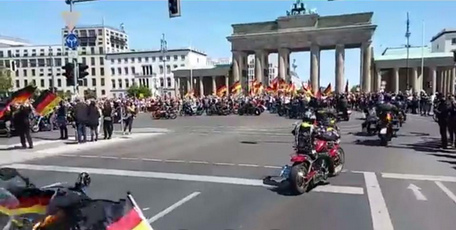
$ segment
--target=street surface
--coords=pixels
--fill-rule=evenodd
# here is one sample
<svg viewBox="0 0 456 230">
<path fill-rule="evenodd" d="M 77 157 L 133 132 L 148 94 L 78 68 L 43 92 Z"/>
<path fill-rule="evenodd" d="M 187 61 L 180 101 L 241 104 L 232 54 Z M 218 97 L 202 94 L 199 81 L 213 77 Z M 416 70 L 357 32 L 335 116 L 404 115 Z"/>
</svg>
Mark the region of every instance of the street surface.
<svg viewBox="0 0 456 230">
<path fill-rule="evenodd" d="M 152 120 L 144 113 L 135 120 L 133 133 L 128 136 L 116 135 L 113 139 L 79 145 L 66 141 L 43 142 L 30 150 L 2 149 L 0 164 L 18 168 L 36 184 L 42 186 L 60 182 L 74 183 L 79 172 L 85 171 L 91 174 L 92 182 L 89 192 L 94 198 L 117 199 L 125 197 L 127 190 L 131 192 L 155 229 L 177 230 L 274 229 L 292 229 L 385 230 L 400 229 L 426 230 L 431 229 L 448 230 L 453 229 L 456 216 L 456 150 L 439 150 L 438 126 L 428 117 L 409 115 L 407 122 L 389 147 L 379 147 L 376 136 L 368 137 L 361 135 L 361 114 L 353 113 L 351 121 L 339 123 L 343 134 L 341 144 L 346 154 L 345 170 L 342 174 L 329 180 L 331 184 L 317 187 L 307 194 L 293 196 L 281 189 L 275 189 L 262 184 L 262 179 L 269 175 L 278 175 L 282 165 L 288 163 L 292 148 L 293 137 L 290 132 L 294 121 L 266 112 L 259 117 L 249 116 L 205 117 L 179 117 L 175 120 Z M 58 138 L 58 133 L 50 133 L 44 134 Z M 37 143 L 42 141 L 36 136 Z"/>
</svg>

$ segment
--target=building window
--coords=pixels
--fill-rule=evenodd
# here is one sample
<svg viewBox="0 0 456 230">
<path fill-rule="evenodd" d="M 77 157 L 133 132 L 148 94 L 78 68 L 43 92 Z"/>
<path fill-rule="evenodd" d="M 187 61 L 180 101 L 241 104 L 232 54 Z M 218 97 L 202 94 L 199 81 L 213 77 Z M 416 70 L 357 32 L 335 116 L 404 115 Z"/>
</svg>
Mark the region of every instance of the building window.
<svg viewBox="0 0 456 230">
<path fill-rule="evenodd" d="M 178 60 L 178 56 L 176 55 L 173 56 L 174 61 L 177 61 Z"/>
<path fill-rule="evenodd" d="M 88 81 L 85 77 L 83 80 L 83 86 L 87 86 L 86 87 L 88 86 Z"/>
<path fill-rule="evenodd" d="M 91 66 L 94 66 L 95 64 L 95 58 L 93 57 L 91 57 Z"/>
<path fill-rule="evenodd" d="M 36 80 L 34 79 L 32 80 L 32 84 L 33 86 L 37 86 L 37 84 L 36 84 Z M 44 85 L 44 84 L 43 84 Z M 43 86 L 44 87 L 44 86 Z"/>
<path fill-rule="evenodd" d="M 170 74 L 171 72 L 171 67 L 168 65 L 166 66 L 167 70 L 167 74 Z"/>
<path fill-rule="evenodd" d="M 24 80 L 24 86 L 27 86 L 28 84 L 28 80 Z"/>
<path fill-rule="evenodd" d="M 61 79 L 57 79 L 57 87 L 61 87 L 62 86 L 62 82 Z"/>
<path fill-rule="evenodd" d="M 115 68 L 111 68 L 111 75 L 115 75 Z"/>
<path fill-rule="evenodd" d="M 164 79 L 162 78 L 160 78 L 160 87 L 163 88 L 164 86 Z"/>
<path fill-rule="evenodd" d="M 87 63 L 86 62 L 86 58 L 84 57 L 82 58 L 82 62 L 85 66 Z"/>
<path fill-rule="evenodd" d="M 135 72 L 135 67 L 131 67 L 131 71 L 133 75 L 137 72 Z"/>
<path fill-rule="evenodd" d="M 100 76 L 105 76 L 104 68 L 102 66 L 100 69 Z"/>
<path fill-rule="evenodd" d="M 106 94 L 105 90 L 101 90 L 101 94 L 104 95 Z"/>
<path fill-rule="evenodd" d="M 27 77 L 27 70 L 25 68 L 23 71 L 23 76 L 26 77 Z"/>
<path fill-rule="evenodd" d="M 164 73 L 163 66 L 159 66 L 159 73 L 162 74 Z"/>
<path fill-rule="evenodd" d="M 129 88 L 130 83 L 129 79 L 125 79 L 126 87 L 127 88 Z"/>
<path fill-rule="evenodd" d="M 96 79 L 94 78 L 92 78 L 92 86 L 96 87 Z"/>
<path fill-rule="evenodd" d="M 177 69 L 179 67 L 177 65 L 173 65 L 173 69 Z"/>
<path fill-rule="evenodd" d="M 131 58 L 131 63 L 134 63 L 135 62 L 135 58 Z"/>
<path fill-rule="evenodd" d="M 184 61 L 185 59 L 185 55 L 181 55 L 181 60 Z"/>
<path fill-rule="evenodd" d="M 128 67 L 124 67 L 125 76 L 126 75 L 130 74 L 129 73 L 129 71 Z"/>
<path fill-rule="evenodd" d="M 102 57 L 99 58 L 100 65 L 104 65 L 104 58 Z"/>
<path fill-rule="evenodd" d="M 172 78 L 167 78 L 167 87 L 170 88 L 171 88 L 171 82 L 172 84 L 171 79 Z"/>
<path fill-rule="evenodd" d="M 119 66 L 118 68 L 118 74 L 121 75 L 122 75 L 122 70 Z"/>
<path fill-rule="evenodd" d="M 91 75 L 94 76 L 96 75 L 96 71 L 95 68 L 91 68 Z"/>
<path fill-rule="evenodd" d="M 113 90 L 114 89 L 116 88 L 116 84 L 115 80 L 111 80 Z"/>
<path fill-rule="evenodd" d="M 20 88 L 20 81 L 18 80 L 16 80 L 16 88 Z"/>
<path fill-rule="evenodd" d="M 101 78 L 100 80 L 100 84 L 101 86 L 105 86 L 105 78 Z"/>
<path fill-rule="evenodd" d="M 122 81 L 122 79 L 118 79 L 119 88 L 123 88 Z"/>
<path fill-rule="evenodd" d="M 32 69 L 32 76 L 36 76 L 36 70 L 34 69 Z"/>
<path fill-rule="evenodd" d="M 452 45 L 456 45 L 456 38 L 452 38 Z"/>
</svg>

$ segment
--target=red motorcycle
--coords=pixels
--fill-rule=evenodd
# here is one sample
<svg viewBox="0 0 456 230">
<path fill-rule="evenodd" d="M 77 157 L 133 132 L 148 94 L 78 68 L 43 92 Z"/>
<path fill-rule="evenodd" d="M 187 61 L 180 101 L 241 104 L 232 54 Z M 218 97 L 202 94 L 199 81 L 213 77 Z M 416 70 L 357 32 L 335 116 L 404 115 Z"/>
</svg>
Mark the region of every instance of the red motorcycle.
<svg viewBox="0 0 456 230">
<path fill-rule="evenodd" d="M 318 134 L 314 142 L 314 148 L 311 153 L 297 153 L 291 156 L 292 166 L 287 165 L 283 167 L 280 176 L 281 177 L 289 182 L 290 186 L 294 192 L 301 194 L 308 191 L 316 185 L 325 180 L 330 176 L 337 176 L 342 170 L 344 165 L 345 155 L 343 149 L 340 147 L 338 138 L 327 138 Z"/>
</svg>

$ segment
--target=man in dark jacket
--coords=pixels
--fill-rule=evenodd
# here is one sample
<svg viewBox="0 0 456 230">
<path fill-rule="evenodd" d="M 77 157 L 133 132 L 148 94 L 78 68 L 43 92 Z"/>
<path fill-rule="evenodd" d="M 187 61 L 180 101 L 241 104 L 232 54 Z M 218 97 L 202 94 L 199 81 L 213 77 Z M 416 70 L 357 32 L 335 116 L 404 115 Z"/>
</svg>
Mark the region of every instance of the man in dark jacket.
<svg viewBox="0 0 456 230">
<path fill-rule="evenodd" d="M 18 110 L 14 113 L 13 118 L 15 129 L 18 134 L 20 138 L 21 144 L 23 148 L 26 148 L 26 141 L 28 142 L 29 146 L 29 148 L 33 148 L 33 143 L 32 138 L 30 132 L 30 116 L 31 112 L 32 112 L 29 104 L 25 104 L 20 106 Z"/>
<path fill-rule="evenodd" d="M 88 119 L 88 105 L 84 102 L 79 99 L 76 99 L 76 104 L 74 107 L 74 116 L 76 125 L 78 142 L 82 143 L 86 142 L 87 138 L 86 133 L 86 127 Z"/>
<path fill-rule="evenodd" d="M 435 111 L 438 119 L 439 131 L 440 131 L 442 148 L 446 149 L 447 147 L 448 149 L 448 141 L 447 132 L 449 113 L 449 104 L 441 94 L 439 94 L 438 97 L 437 107 Z"/>
</svg>

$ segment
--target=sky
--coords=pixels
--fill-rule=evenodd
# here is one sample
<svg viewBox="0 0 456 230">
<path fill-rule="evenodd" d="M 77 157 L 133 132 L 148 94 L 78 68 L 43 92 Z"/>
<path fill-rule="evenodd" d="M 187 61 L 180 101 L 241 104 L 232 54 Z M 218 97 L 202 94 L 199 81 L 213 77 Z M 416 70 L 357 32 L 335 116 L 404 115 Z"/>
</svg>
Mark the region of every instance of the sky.
<svg viewBox="0 0 456 230">
<path fill-rule="evenodd" d="M 73 8 L 81 14 L 79 24 L 101 24 L 104 18 L 105 25 L 117 27 L 124 22 L 125 29 L 129 36 L 129 44 L 131 49 L 159 49 L 162 32 L 166 35 L 168 49 L 175 48 L 193 47 L 207 53 L 209 57 L 220 58 L 231 58 L 230 45 L 226 38 L 233 32 L 230 24 L 267 21 L 272 21 L 281 16 L 285 16 L 287 11 L 295 0 L 266 1 L 254 0 L 234 0 L 230 1 L 218 0 L 182 0 L 181 6 L 182 16 L 178 18 L 169 19 L 167 1 L 161 0 L 124 1 L 120 0 L 99 0 L 91 2 L 79 3 Z M 406 13 L 410 14 L 411 45 L 421 46 L 423 34 L 423 22 L 425 25 L 424 36 L 427 45 L 434 35 L 445 28 L 456 28 L 456 22 L 454 17 L 456 6 L 456 1 L 385 1 L 363 0 L 309 1 L 303 0 L 309 8 L 315 8 L 320 16 L 365 12 L 374 12 L 373 24 L 378 26 L 373 38 L 374 54 L 379 55 L 386 47 L 398 47 L 406 45 L 405 32 Z M 60 44 L 61 28 L 65 26 L 61 13 L 70 9 L 62 0 L 0 0 L 0 35 L 17 37 L 29 40 L 35 44 Z M 360 67 L 360 49 L 350 49 L 345 52 L 345 76 L 351 86 L 359 83 Z M 335 67 L 335 57 L 334 51 L 322 51 L 321 56 L 321 85 L 334 84 Z M 297 66 L 296 71 L 302 80 L 306 81 L 309 77 L 310 69 L 310 53 L 305 52 L 291 54 L 290 62 L 295 62 Z M 278 57 L 270 55 L 269 59 Z"/>
</svg>

